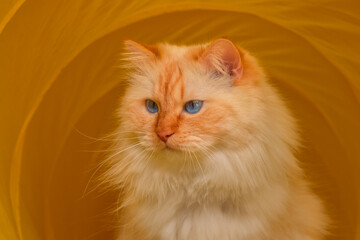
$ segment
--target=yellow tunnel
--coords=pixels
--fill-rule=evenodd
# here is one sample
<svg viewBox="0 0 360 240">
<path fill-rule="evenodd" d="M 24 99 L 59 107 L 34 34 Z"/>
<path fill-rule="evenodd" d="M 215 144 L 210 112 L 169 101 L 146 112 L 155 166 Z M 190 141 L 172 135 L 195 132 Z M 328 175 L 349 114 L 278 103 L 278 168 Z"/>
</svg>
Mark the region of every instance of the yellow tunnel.
<svg viewBox="0 0 360 240">
<path fill-rule="evenodd" d="M 299 121 L 305 146 L 299 157 L 309 177 L 314 183 L 316 192 L 324 199 L 329 213 L 334 221 L 328 240 L 360 240 L 360 37 L 360 0 L 350 0 L 289 1 L 283 0 L 199 0 L 181 1 L 159 0 L 0 0 L 0 210 L 0 240 L 65 239 L 112 239 L 116 224 L 116 217 L 110 212 L 118 197 L 116 192 L 104 191 L 96 186 L 97 167 L 102 156 L 102 141 L 97 139 L 110 131 L 116 124 L 113 112 L 122 93 L 122 72 L 116 65 L 125 38 L 148 43 L 163 41 L 179 44 L 190 44 L 206 42 L 217 37 L 226 36 L 253 53 L 260 61 L 274 85 L 278 88 Z"/>
</svg>

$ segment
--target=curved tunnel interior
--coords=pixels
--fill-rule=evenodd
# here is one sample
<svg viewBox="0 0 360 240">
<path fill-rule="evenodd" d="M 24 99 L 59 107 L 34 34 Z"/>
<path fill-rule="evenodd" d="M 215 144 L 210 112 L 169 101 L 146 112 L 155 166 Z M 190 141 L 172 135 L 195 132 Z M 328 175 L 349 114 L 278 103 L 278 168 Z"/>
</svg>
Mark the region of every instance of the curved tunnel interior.
<svg viewBox="0 0 360 240">
<path fill-rule="evenodd" d="M 333 234 L 327 239 L 351 240 L 356 238 L 357 208 L 359 201 L 354 183 L 360 179 L 356 172 L 357 165 L 346 150 L 350 127 L 343 124 L 345 118 L 351 117 L 353 121 L 360 121 L 358 102 L 347 79 L 310 42 L 288 29 L 257 16 L 246 13 L 241 13 L 204 10 L 191 10 L 154 16 L 121 28 L 95 41 L 74 58 L 62 71 L 46 94 L 27 128 L 22 160 L 20 186 L 21 223 L 23 235 L 36 235 L 42 239 L 111 239 L 116 229 L 116 213 L 111 211 L 120 199 L 116 191 L 101 189 L 96 183 L 100 161 L 106 156 L 107 142 L 103 137 L 114 129 L 117 121 L 113 114 L 121 98 L 124 88 L 124 72 L 117 66 L 122 48 L 122 40 L 128 38 L 151 44 L 162 41 L 179 44 L 189 44 L 206 42 L 217 37 L 226 36 L 255 55 L 267 73 L 272 84 L 276 86 L 298 120 L 304 141 L 304 147 L 298 156 L 308 176 L 314 183 L 314 189 L 322 197 L 334 221 L 332 229 Z"/>
</svg>

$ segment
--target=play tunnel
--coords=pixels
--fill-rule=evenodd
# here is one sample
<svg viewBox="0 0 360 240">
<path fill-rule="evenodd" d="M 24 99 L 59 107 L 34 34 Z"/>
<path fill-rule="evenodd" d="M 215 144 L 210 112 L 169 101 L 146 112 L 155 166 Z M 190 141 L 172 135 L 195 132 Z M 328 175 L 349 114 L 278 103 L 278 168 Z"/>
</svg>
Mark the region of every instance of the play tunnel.
<svg viewBox="0 0 360 240">
<path fill-rule="evenodd" d="M 133 39 L 140 42 L 153 43 L 166 41 L 177 44 L 203 43 L 218 37 L 226 36 L 255 55 L 263 66 L 273 85 L 277 87 L 301 126 L 304 147 L 298 155 L 307 176 L 313 183 L 314 191 L 321 196 L 333 221 L 328 239 L 337 240 L 360 240 L 360 1 L 354 0 L 287 1 L 249 0 L 201 0 L 181 1 L 159 0 L 50 0 L 0 0 L 0 227 L 0 240 L 75 239 L 112 239 L 116 230 L 116 214 L 112 210 L 120 200 L 117 192 L 103 189 L 96 183 L 100 170 L 99 165 L 106 152 L 107 140 L 103 137 L 117 125 L 114 113 L 124 90 L 124 72 L 118 65 L 124 39 Z"/>
</svg>

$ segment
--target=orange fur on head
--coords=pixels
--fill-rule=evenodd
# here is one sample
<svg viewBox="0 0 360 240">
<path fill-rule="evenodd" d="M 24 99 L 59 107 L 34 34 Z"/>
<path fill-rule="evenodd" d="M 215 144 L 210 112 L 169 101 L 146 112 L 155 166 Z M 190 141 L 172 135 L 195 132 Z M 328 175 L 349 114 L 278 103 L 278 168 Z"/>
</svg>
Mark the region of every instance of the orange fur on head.
<svg viewBox="0 0 360 240">
<path fill-rule="evenodd" d="M 324 233 L 328 221 L 320 201 L 311 191 L 292 152 L 298 148 L 299 139 L 295 121 L 276 91 L 270 85 L 255 58 L 229 40 L 221 38 L 205 45 L 183 46 L 160 44 L 153 46 L 143 45 L 130 40 L 125 42 L 126 51 L 124 55 L 130 69 L 127 89 L 119 110 L 120 123 L 116 133 L 117 137 L 113 147 L 117 149 L 109 160 L 111 166 L 106 176 L 112 184 L 122 189 L 124 197 L 121 207 L 124 219 L 119 222 L 127 223 L 121 227 L 119 239 L 202 240 L 229 239 L 246 240 L 320 240 Z M 193 100 L 202 101 L 202 106 L 198 112 L 189 114 L 184 105 Z M 154 112 L 150 112 L 145 105 L 149 99 L 159 108 Z"/>
</svg>

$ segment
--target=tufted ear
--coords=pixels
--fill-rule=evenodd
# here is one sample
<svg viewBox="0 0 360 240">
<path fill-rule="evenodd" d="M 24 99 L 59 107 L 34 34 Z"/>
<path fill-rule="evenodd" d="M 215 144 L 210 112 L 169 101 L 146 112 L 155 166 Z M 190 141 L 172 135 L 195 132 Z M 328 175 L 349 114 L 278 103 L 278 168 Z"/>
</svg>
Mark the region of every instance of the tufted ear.
<svg viewBox="0 0 360 240">
<path fill-rule="evenodd" d="M 140 62 L 147 61 L 155 60 L 160 55 L 157 47 L 138 43 L 134 41 L 130 40 L 126 40 L 124 41 L 125 47 L 125 55 L 127 60 L 138 63 Z"/>
<path fill-rule="evenodd" d="M 204 51 L 201 56 L 200 60 L 209 70 L 217 72 L 221 74 L 225 74 L 231 76 L 233 81 L 242 78 L 243 68 L 239 51 L 233 43 L 229 40 L 224 38 L 220 38 L 212 42 Z"/>
</svg>

